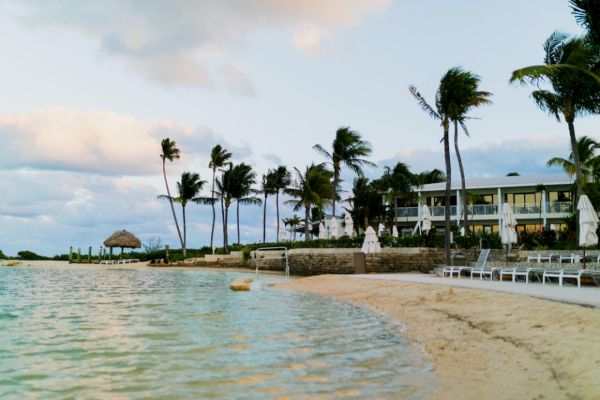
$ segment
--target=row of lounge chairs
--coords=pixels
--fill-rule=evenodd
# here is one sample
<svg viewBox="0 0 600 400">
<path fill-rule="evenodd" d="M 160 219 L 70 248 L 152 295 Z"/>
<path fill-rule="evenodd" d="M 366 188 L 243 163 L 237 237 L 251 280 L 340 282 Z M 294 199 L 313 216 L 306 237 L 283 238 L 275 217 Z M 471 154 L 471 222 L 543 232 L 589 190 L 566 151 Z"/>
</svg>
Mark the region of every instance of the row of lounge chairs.
<svg viewBox="0 0 600 400">
<path fill-rule="evenodd" d="M 591 263 L 586 264 L 585 269 L 582 264 L 575 262 L 565 268 L 561 261 L 554 263 L 550 261 L 542 267 L 540 264 L 524 263 L 512 263 L 508 266 L 504 263 L 500 262 L 488 263 L 487 260 L 489 253 L 489 249 L 483 249 L 480 254 L 475 266 L 447 266 L 442 269 L 442 276 L 454 277 L 458 278 L 462 275 L 470 276 L 471 279 L 477 276 L 480 280 L 487 279 L 492 280 L 496 277 L 501 281 L 505 281 L 505 277 L 510 277 L 511 282 L 516 282 L 518 278 L 524 278 L 526 283 L 534 280 L 541 281 L 542 285 L 557 278 L 559 286 L 563 286 L 565 279 L 575 280 L 578 287 L 581 287 L 582 278 L 586 277 L 591 280 L 597 285 L 600 285 L 600 262 L 596 261 Z"/>
<path fill-rule="evenodd" d="M 102 260 L 101 259 L 100 264 L 104 265 L 123 264 L 136 263 L 140 261 L 139 259 L 122 259 L 120 260 Z"/>
<path fill-rule="evenodd" d="M 533 255 L 527 255 L 527 262 L 535 262 L 539 263 L 546 262 L 551 262 L 555 261 L 559 263 L 577 263 L 581 262 L 583 256 L 577 253 L 573 252 L 561 252 L 557 253 L 540 253 Z M 597 250 L 593 250 L 586 253 L 585 256 L 586 261 L 600 263 L 600 254 Z"/>
</svg>

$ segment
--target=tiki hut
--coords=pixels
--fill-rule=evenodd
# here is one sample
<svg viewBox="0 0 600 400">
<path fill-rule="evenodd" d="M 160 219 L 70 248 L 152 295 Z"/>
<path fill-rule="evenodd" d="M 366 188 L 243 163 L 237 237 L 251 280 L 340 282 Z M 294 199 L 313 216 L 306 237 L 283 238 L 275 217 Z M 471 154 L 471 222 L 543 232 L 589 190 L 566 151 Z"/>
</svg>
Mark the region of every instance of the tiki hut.
<svg viewBox="0 0 600 400">
<path fill-rule="evenodd" d="M 114 233 L 108 238 L 103 242 L 104 246 L 110 249 L 111 256 L 113 247 L 121 247 L 120 260 L 122 257 L 124 248 L 141 248 L 141 242 L 136 236 L 131 233 L 124 230 L 119 230 Z"/>
</svg>

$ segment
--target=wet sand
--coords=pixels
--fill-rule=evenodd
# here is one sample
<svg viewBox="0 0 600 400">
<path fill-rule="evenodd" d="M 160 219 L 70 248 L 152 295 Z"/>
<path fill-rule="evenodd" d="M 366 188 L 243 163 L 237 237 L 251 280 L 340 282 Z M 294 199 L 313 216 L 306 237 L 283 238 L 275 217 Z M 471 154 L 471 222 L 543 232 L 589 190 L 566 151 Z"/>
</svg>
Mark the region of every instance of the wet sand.
<svg viewBox="0 0 600 400">
<path fill-rule="evenodd" d="M 352 278 L 345 276 L 326 275 L 288 281 L 277 284 L 276 288 L 326 295 L 367 307 L 399 321 L 407 328 L 404 333 L 419 346 L 434 367 L 438 385 L 431 397 L 435 399 L 600 399 L 600 309 L 536 299 L 527 296 L 436 285 Z"/>
</svg>

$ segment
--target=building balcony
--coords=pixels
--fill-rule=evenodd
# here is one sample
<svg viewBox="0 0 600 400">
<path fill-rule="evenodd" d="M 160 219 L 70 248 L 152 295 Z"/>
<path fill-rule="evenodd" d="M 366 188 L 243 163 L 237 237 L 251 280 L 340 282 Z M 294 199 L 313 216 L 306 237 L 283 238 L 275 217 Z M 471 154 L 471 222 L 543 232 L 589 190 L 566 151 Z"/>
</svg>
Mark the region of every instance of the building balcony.
<svg viewBox="0 0 600 400">
<path fill-rule="evenodd" d="M 573 207 L 571 202 L 554 202 L 550 203 L 546 203 L 546 210 L 545 215 L 539 204 L 512 204 L 513 212 L 517 218 L 531 218 L 548 216 L 559 217 L 564 217 L 572 212 Z M 475 219 L 500 219 L 499 206 L 492 204 L 481 204 L 479 205 L 467 205 L 468 214 Z M 399 221 L 414 221 L 418 220 L 419 211 L 418 207 L 397 207 L 397 213 Z M 445 213 L 445 206 L 434 206 L 429 208 L 433 219 L 437 220 L 444 217 Z M 452 217 L 457 217 L 457 206 L 451 206 L 450 209 Z"/>
</svg>

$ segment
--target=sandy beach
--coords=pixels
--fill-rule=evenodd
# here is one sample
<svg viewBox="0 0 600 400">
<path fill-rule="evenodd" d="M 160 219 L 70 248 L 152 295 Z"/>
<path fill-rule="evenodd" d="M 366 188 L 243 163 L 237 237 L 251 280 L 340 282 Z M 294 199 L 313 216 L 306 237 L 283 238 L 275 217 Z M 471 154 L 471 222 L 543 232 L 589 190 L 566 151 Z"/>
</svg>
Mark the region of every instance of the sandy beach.
<svg viewBox="0 0 600 400">
<path fill-rule="evenodd" d="M 478 290 L 392 281 L 357 279 L 345 276 L 326 275 L 293 280 L 278 284 L 277 288 L 327 295 L 372 309 L 401 322 L 406 328 L 405 334 L 420 347 L 433 366 L 439 386 L 433 392 L 433 399 L 600 399 L 600 382 L 597 378 L 600 370 L 600 309 L 536 299 L 526 296 Z"/>
</svg>

